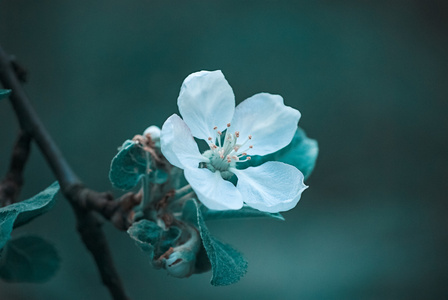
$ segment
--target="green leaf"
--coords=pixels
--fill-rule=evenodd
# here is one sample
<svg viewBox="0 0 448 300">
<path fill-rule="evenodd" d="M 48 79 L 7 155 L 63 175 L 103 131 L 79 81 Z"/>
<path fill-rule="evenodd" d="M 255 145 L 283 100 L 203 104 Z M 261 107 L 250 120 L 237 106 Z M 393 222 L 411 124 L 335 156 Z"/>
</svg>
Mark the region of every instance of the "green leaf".
<svg viewBox="0 0 448 300">
<path fill-rule="evenodd" d="M 54 246 L 40 237 L 34 236 L 23 236 L 9 241 L 3 250 L 0 262 L 0 278 L 9 282 L 44 282 L 51 278 L 59 268 L 60 263 L 60 259 Z"/>
<path fill-rule="evenodd" d="M 18 211 L 13 209 L 5 211 L 1 211 L 1 208 L 0 211 L 0 251 L 4 246 L 10 238 L 11 233 L 14 225 L 14 221 L 16 220 L 17 216 L 19 213 Z"/>
<path fill-rule="evenodd" d="M 9 205 L 0 209 L 0 249 L 2 249 L 6 242 L 10 239 L 10 235 L 13 229 L 14 228 L 22 225 L 28 222 L 34 218 L 46 212 L 52 208 L 54 204 L 54 197 L 59 190 L 59 186 L 58 182 L 55 182 L 43 191 L 31 198 L 27 200 Z"/>
<path fill-rule="evenodd" d="M 125 190 L 130 190 L 138 184 L 143 175 L 145 176 L 148 165 L 146 165 L 151 163 L 146 161 L 149 157 L 143 149 L 137 145 L 134 141 L 126 140 L 119 150 L 118 154 L 112 160 L 109 174 L 109 178 L 114 187 Z"/>
<path fill-rule="evenodd" d="M 260 211 L 249 206 L 245 205 L 241 209 L 237 210 L 211 210 L 205 207 L 206 206 L 201 206 L 201 209 L 204 220 L 228 219 L 243 218 L 254 218 L 265 217 L 277 219 L 284 221 L 284 217 L 279 213 L 272 213 Z"/>
<path fill-rule="evenodd" d="M 164 183 L 168 178 L 168 174 L 163 169 L 155 168 L 150 154 L 133 141 L 127 140 L 120 148 L 118 153 L 112 160 L 109 174 L 109 178 L 114 187 L 124 190 L 129 190 L 135 187 L 143 176 L 148 175 L 148 181 L 153 183 L 160 184 Z"/>
<path fill-rule="evenodd" d="M 191 206 L 192 202 L 196 205 L 197 220 L 196 221 L 205 250 L 211 264 L 213 274 L 211 280 L 211 284 L 215 286 L 223 286 L 232 284 L 238 282 L 246 273 L 248 264 L 241 253 L 228 244 L 223 243 L 211 236 L 206 225 L 200 208 L 197 202 L 193 200 L 185 204 Z M 188 207 L 186 211 L 190 210 Z"/>
<path fill-rule="evenodd" d="M 11 90 L 8 90 L 0 89 L 0 100 L 7 97 L 11 92 Z"/>
<path fill-rule="evenodd" d="M 171 247 L 174 247 L 176 243 L 180 236 L 181 232 L 177 227 L 173 226 L 169 230 L 165 231 L 161 228 L 155 223 L 151 221 L 145 219 L 140 221 L 136 222 L 129 228 L 127 232 L 140 248 L 144 252 L 148 253 L 151 261 L 155 258 L 157 258 L 164 253 Z"/>
<path fill-rule="evenodd" d="M 239 164 L 239 168 L 243 169 L 252 166 L 258 166 L 268 161 L 280 161 L 294 166 L 300 170 L 304 175 L 306 180 L 313 171 L 318 154 L 318 144 L 316 140 L 307 137 L 303 129 L 298 128 L 290 144 L 284 148 L 274 153 L 264 156 L 252 156 L 250 160 L 242 164 Z"/>
</svg>

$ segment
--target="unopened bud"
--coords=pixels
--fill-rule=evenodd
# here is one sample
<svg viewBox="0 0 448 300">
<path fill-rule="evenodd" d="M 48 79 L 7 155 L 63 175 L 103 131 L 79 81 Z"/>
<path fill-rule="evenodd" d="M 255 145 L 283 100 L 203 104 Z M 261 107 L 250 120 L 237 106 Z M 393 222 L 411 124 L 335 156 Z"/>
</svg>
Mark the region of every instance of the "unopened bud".
<svg viewBox="0 0 448 300">
<path fill-rule="evenodd" d="M 195 269 L 196 255 L 191 249 L 183 249 L 179 251 L 174 251 L 165 261 L 165 267 L 169 274 L 174 277 L 181 278 L 188 277 L 193 274 Z"/>
<path fill-rule="evenodd" d="M 143 135 L 145 136 L 145 135 L 149 134 L 151 138 L 154 142 L 158 142 L 156 141 L 160 140 L 161 129 L 159 127 L 152 125 L 145 130 Z"/>
</svg>

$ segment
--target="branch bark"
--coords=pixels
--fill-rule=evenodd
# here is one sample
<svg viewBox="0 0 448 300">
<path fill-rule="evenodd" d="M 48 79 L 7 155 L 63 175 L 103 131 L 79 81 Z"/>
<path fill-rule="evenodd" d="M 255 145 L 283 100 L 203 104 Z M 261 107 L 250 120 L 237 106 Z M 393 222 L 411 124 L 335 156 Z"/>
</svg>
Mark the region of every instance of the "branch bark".
<svg viewBox="0 0 448 300">
<path fill-rule="evenodd" d="M 9 205 L 17 201 L 18 195 L 20 194 L 21 188 L 23 184 L 23 171 L 25 166 L 28 159 L 31 148 L 31 142 L 32 138 L 27 132 L 21 131 L 18 136 L 18 138 L 13 150 L 11 157 L 9 169 L 3 180 L 0 184 L 0 207 Z"/>
<path fill-rule="evenodd" d="M 104 233 L 101 227 L 102 223 L 92 211 L 96 211 L 102 214 L 108 220 L 127 220 L 133 209 L 117 201 L 113 201 L 113 197 L 107 193 L 99 193 L 86 188 L 76 175 L 43 125 L 32 107 L 16 73 L 17 64 L 12 62 L 11 58 L 0 46 L 0 80 L 5 88 L 12 90 L 9 98 L 16 114 L 22 130 L 28 134 L 34 139 L 60 184 L 62 193 L 69 201 L 76 215 L 78 231 L 84 243 L 94 258 L 103 282 L 114 300 L 128 300 L 120 278 L 115 268 Z M 125 222 L 115 225 L 121 229 L 125 229 L 130 225 Z"/>
</svg>

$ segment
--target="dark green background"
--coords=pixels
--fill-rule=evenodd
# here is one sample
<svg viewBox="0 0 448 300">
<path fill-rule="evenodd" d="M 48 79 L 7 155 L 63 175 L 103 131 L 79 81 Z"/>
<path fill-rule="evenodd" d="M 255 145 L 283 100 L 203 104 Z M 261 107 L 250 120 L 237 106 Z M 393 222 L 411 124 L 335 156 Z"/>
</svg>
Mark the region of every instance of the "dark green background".
<svg viewBox="0 0 448 300">
<path fill-rule="evenodd" d="M 0 5 L 0 43 L 8 52 L 16 55 L 29 72 L 27 91 L 43 121 L 76 171 L 86 184 L 99 190 L 109 190 L 108 173 L 110 161 L 123 141 L 153 124 L 161 126 L 166 118 L 177 111 L 176 101 L 183 78 L 194 71 L 221 69 L 234 90 L 238 102 L 258 92 L 281 93 L 287 104 L 301 110 L 301 125 L 309 135 L 319 141 L 320 156 L 314 173 L 306 183 L 310 186 L 295 209 L 284 214 L 287 222 L 272 220 L 223 221 L 208 224 L 212 233 L 240 249 L 249 261 L 248 274 L 234 286 L 216 288 L 209 284 L 210 273 L 179 280 L 151 268 L 146 258 L 127 236 L 105 224 L 117 266 L 132 299 L 334 299 L 440 299 L 448 297 L 447 216 L 448 88 L 448 5 L 446 1 L 237 1 L 115 1 L 75 1 L 1 0 Z M 15 233 L 37 233 L 53 241 L 59 250 L 63 263 L 57 276 L 46 284 L 0 284 L 0 299 L 108 299 L 107 290 L 101 286 L 97 271 L 76 232 L 73 214 L 65 200 L 59 196 L 55 210 Z M 5 172 L 18 125 L 8 100 L 0 102 L 0 171 Z M 35 147 L 26 172 L 26 185 L 21 197 L 29 197 L 49 185 L 55 179 Z"/>
</svg>

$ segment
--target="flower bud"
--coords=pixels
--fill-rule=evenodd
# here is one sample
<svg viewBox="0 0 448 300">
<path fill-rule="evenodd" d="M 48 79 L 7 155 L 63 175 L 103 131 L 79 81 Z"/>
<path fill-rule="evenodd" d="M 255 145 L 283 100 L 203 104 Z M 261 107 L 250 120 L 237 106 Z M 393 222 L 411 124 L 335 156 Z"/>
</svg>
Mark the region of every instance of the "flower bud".
<svg viewBox="0 0 448 300">
<path fill-rule="evenodd" d="M 183 250 L 173 252 L 165 261 L 165 267 L 169 274 L 174 277 L 180 278 L 189 277 L 194 272 L 195 268 L 196 257 L 196 253 L 191 250 L 193 249 L 181 249 Z"/>
<path fill-rule="evenodd" d="M 158 142 L 160 140 L 160 136 L 161 130 L 159 127 L 152 125 L 145 130 L 143 134 L 145 137 L 148 133 L 151 137 L 151 138 L 154 142 Z"/>
</svg>

